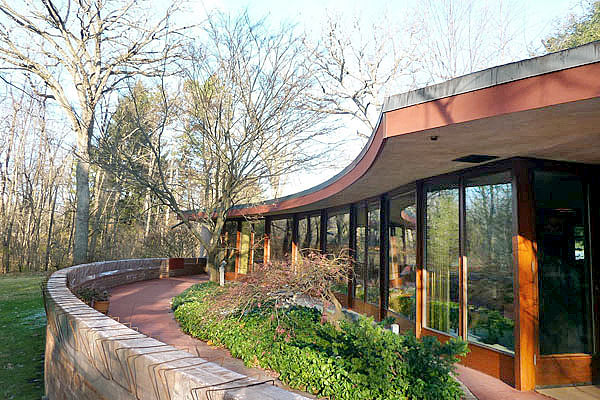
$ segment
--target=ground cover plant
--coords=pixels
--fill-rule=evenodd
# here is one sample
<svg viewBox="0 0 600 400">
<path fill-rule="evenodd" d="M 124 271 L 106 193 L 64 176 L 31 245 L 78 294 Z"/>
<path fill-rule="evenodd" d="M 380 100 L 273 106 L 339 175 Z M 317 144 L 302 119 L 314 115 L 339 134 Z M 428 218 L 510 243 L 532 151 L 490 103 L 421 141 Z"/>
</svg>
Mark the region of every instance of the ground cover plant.
<svg viewBox="0 0 600 400">
<path fill-rule="evenodd" d="M 185 332 L 209 343 L 229 349 L 232 355 L 242 359 L 246 365 L 271 369 L 279 373 L 280 379 L 289 386 L 331 399 L 459 399 L 463 393 L 452 376 L 453 366 L 458 356 L 467 353 L 464 341 L 452 340 L 444 344 L 433 338 L 416 339 L 413 334 L 396 335 L 366 317 L 355 321 L 327 318 L 320 310 L 295 305 L 291 302 L 281 301 L 284 293 L 291 291 L 283 285 L 270 302 L 265 296 L 260 296 L 260 302 L 252 302 L 245 296 L 242 308 L 238 297 L 231 297 L 236 293 L 248 290 L 248 281 L 221 287 L 213 283 L 202 283 L 192 287 L 173 299 L 172 304 L 176 318 Z M 232 308 L 224 305 L 227 298 L 236 306 Z M 296 273 L 291 267 L 287 269 L 293 277 Z"/>
<path fill-rule="evenodd" d="M 45 334 L 46 318 L 40 288 L 40 284 L 44 278 L 44 274 L 10 274 L 0 277 L 0 346 L 0 399 L 39 399 L 44 393 L 43 368 L 43 358 L 45 342 Z"/>
</svg>

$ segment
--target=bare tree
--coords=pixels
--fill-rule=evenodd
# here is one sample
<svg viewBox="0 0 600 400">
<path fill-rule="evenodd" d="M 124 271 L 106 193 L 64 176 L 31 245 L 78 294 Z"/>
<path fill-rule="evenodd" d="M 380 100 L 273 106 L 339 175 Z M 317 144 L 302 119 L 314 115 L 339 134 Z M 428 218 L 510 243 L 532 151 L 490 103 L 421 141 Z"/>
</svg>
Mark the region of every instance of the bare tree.
<svg viewBox="0 0 600 400">
<path fill-rule="evenodd" d="M 519 30 L 515 23 L 519 6 L 511 0 L 492 1 L 463 0 L 424 0 L 415 7 L 414 12 L 417 21 L 419 46 L 417 56 L 421 59 L 420 78 L 424 83 L 439 82 L 505 62 L 513 61 L 517 55 L 512 53 L 513 46 L 518 38 Z"/>
<path fill-rule="evenodd" d="M 106 93 L 117 88 L 122 81 L 136 75 L 152 75 L 156 66 L 162 62 L 169 53 L 160 47 L 159 42 L 170 51 L 175 45 L 166 38 L 172 31 L 168 20 L 177 8 L 170 6 L 157 22 L 151 21 L 148 2 L 131 0 L 93 0 L 57 2 L 53 0 L 43 0 L 38 4 L 28 1 L 19 2 L 0 0 L 0 59 L 4 64 L 3 69 L 22 71 L 28 78 L 37 77 L 48 87 L 50 94 L 39 93 L 56 101 L 69 118 L 76 140 L 76 182 L 77 204 L 73 257 L 75 264 L 87 261 L 90 193 L 89 184 L 89 146 L 94 129 L 95 115 L 99 103 Z"/>
<path fill-rule="evenodd" d="M 357 16 L 349 20 L 338 15 L 328 15 L 325 24 L 320 43 L 314 44 L 307 43 L 308 56 L 314 63 L 320 88 L 313 95 L 324 101 L 325 107 L 320 111 L 337 116 L 350 116 L 361 125 L 357 132 L 358 136 L 364 139 L 369 137 L 374 129 L 381 106 L 385 97 L 402 87 L 409 87 L 418 61 L 415 51 L 416 43 L 414 39 L 416 35 L 413 26 L 406 24 L 403 30 L 395 29 L 396 25 L 386 20 L 368 24 Z"/>
<path fill-rule="evenodd" d="M 302 44 L 289 28 L 268 32 L 262 22 L 253 23 L 245 13 L 235 17 L 215 13 L 210 18 L 205 31 L 206 41 L 201 49 L 191 47 L 181 99 L 174 99 L 166 92 L 163 80 L 153 95 L 160 100 L 161 107 L 150 115 L 142 112 L 142 98 L 133 91 L 130 96 L 136 120 L 135 135 L 141 135 L 141 145 L 152 153 L 152 157 L 142 157 L 122 140 L 103 140 L 100 146 L 110 146 L 110 169 L 151 190 L 160 203 L 169 207 L 207 251 L 211 279 L 217 279 L 216 266 L 220 236 L 228 211 L 242 203 L 259 200 L 274 178 L 296 171 L 319 160 L 323 151 L 314 142 L 329 132 L 321 123 L 325 115 L 315 111 L 313 100 L 304 95 L 315 83 L 312 72 L 305 64 Z M 172 124 L 182 126 L 178 137 L 173 137 Z M 176 165 L 177 177 L 169 176 L 169 165 Z M 156 115 L 160 115 L 160 121 L 152 122 Z M 134 132 L 121 132 L 126 137 Z M 154 174 L 148 174 L 151 165 Z"/>
</svg>

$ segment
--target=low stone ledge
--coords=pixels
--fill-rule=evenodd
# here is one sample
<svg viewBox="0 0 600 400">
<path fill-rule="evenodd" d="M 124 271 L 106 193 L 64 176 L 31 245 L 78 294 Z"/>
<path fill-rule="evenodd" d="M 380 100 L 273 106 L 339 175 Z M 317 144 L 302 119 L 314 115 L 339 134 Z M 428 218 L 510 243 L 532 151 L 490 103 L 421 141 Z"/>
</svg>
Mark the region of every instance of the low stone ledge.
<svg viewBox="0 0 600 400">
<path fill-rule="evenodd" d="M 112 261 L 80 265 L 57 271 L 50 278 L 44 290 L 46 313 L 48 319 L 45 364 L 45 383 L 47 399 L 76 399 L 171 399 L 306 399 L 299 395 L 226 369 L 216 364 L 142 334 L 90 308 L 73 295 L 68 288 L 93 287 L 104 289 L 141 280 L 158 278 L 161 270 L 168 261 L 164 259 L 141 259 Z"/>
</svg>

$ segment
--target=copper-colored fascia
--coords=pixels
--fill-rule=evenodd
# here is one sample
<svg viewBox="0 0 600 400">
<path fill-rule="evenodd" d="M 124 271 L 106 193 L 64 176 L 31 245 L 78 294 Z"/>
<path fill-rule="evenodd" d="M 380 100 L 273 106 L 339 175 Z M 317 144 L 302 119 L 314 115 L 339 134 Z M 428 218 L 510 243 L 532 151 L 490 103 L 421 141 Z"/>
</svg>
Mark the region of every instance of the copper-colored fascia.
<svg viewBox="0 0 600 400">
<path fill-rule="evenodd" d="M 285 211 L 317 202 L 340 192 L 361 178 L 375 162 L 388 138 L 408 134 L 417 134 L 427 130 L 464 122 L 587 99 L 600 96 L 600 63 L 594 63 L 527 78 L 427 102 L 385 112 L 381 116 L 373 137 L 368 144 L 368 148 L 353 168 L 324 188 L 299 196 L 295 196 L 270 204 L 253 205 L 231 210 L 229 216 L 259 215 Z"/>
<path fill-rule="evenodd" d="M 464 122 L 555 105 L 594 98 L 600 96 L 600 63 L 595 63 L 527 78 L 462 94 L 444 98 L 399 109 L 386 113 L 386 138 L 411 133 L 416 133 L 431 129 Z"/>
</svg>

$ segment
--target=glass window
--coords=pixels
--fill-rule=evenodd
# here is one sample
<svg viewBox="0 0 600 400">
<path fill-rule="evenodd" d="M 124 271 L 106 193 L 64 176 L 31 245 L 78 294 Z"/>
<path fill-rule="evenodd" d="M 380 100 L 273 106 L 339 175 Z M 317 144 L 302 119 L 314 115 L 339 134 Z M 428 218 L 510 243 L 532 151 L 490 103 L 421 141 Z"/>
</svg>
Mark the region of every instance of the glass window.
<svg viewBox="0 0 600 400">
<path fill-rule="evenodd" d="M 238 273 L 244 274 L 248 273 L 250 268 L 249 264 L 250 260 L 251 238 L 251 223 L 247 221 L 243 221 L 242 224 L 240 239 L 240 254 L 239 258 Z"/>
<path fill-rule="evenodd" d="M 468 316 L 468 340 L 486 344 L 510 352 L 514 351 L 514 305 L 512 239 L 513 230 L 512 205 L 513 198 L 509 172 L 499 174 L 483 176 L 465 182 L 466 243 Z"/>
<path fill-rule="evenodd" d="M 315 251 L 319 250 L 320 242 L 320 215 L 314 215 L 312 216 L 306 216 L 299 220 L 299 247 L 302 252 Z"/>
<path fill-rule="evenodd" d="M 264 241 L 265 221 L 261 219 L 252 222 L 253 236 L 252 244 L 253 252 L 253 263 L 258 264 L 262 264 L 264 261 Z"/>
<path fill-rule="evenodd" d="M 235 272 L 235 265 L 237 238 L 237 221 L 226 221 L 223 228 L 223 233 L 221 237 L 222 258 L 228 261 L 225 268 L 226 272 Z"/>
<path fill-rule="evenodd" d="M 284 219 L 273 220 L 271 223 L 271 262 L 289 260 L 291 255 L 292 241 L 292 218 L 286 218 Z"/>
<path fill-rule="evenodd" d="M 353 297 L 362 301 L 366 301 L 365 297 L 366 277 L 366 270 L 367 260 L 366 256 L 367 252 L 367 208 L 363 205 L 359 205 L 356 210 L 357 213 L 356 218 L 356 244 L 357 250 L 356 257 L 356 261 L 354 269 L 354 277 L 355 281 L 354 288 L 355 292 Z"/>
<path fill-rule="evenodd" d="M 367 302 L 372 304 L 379 305 L 380 288 L 379 286 L 380 248 L 380 212 L 379 203 L 369 204 L 368 213 L 368 237 L 367 260 Z"/>
<path fill-rule="evenodd" d="M 347 211 L 338 211 L 328 215 L 327 226 L 327 237 L 326 252 L 331 255 L 338 256 L 342 255 L 347 257 L 349 254 L 349 212 Z M 336 282 L 333 289 L 337 292 L 345 294 L 348 292 L 347 280 L 340 282 Z"/>
<path fill-rule="evenodd" d="M 328 215 L 327 230 L 327 245 L 326 250 L 328 254 L 339 255 L 343 250 L 347 250 L 349 247 L 349 215 L 348 211 L 340 211 L 336 213 Z"/>
<path fill-rule="evenodd" d="M 426 193 L 426 224 L 425 267 L 425 326 L 439 331 L 457 335 L 459 322 L 459 219 L 459 192 L 458 185 L 431 186 Z"/>
<path fill-rule="evenodd" d="M 574 175 L 556 172 L 534 171 L 534 190 L 536 213 L 536 238 L 538 246 L 539 308 L 539 337 L 540 351 L 542 355 L 569 353 L 592 353 L 593 347 L 590 263 L 587 257 L 587 231 L 585 221 L 586 210 L 583 184 L 580 178 Z"/>
<path fill-rule="evenodd" d="M 412 320 L 415 320 L 416 288 L 416 275 L 415 271 L 416 259 L 416 203 L 415 192 L 390 199 L 389 234 L 389 310 Z"/>
</svg>

